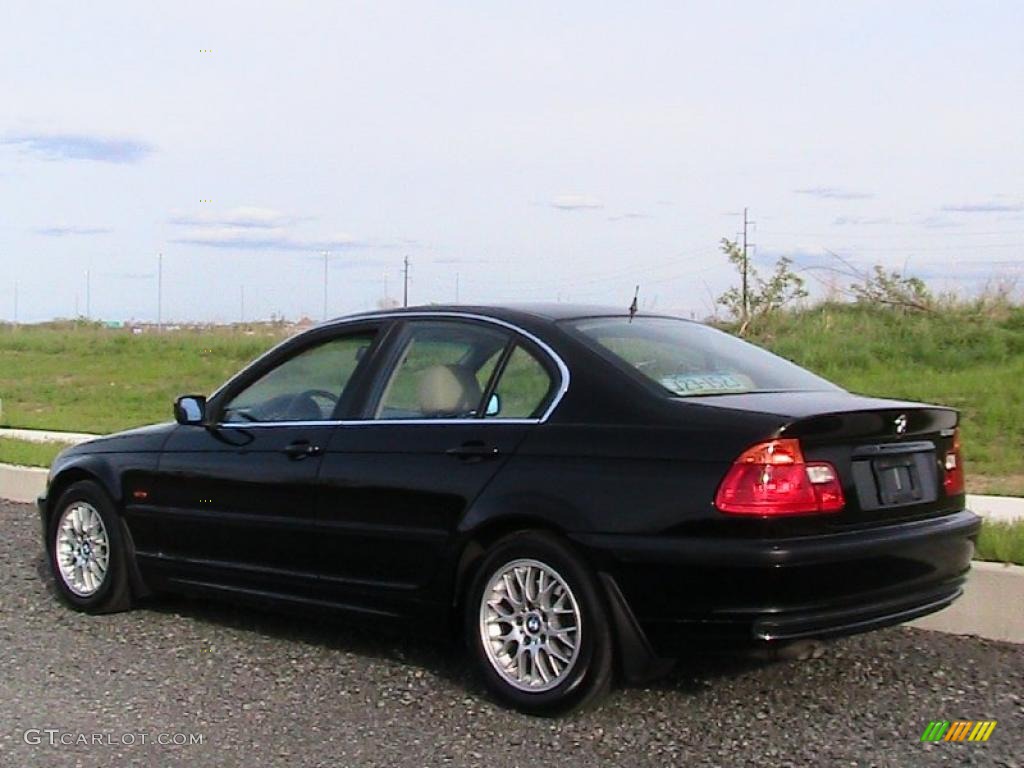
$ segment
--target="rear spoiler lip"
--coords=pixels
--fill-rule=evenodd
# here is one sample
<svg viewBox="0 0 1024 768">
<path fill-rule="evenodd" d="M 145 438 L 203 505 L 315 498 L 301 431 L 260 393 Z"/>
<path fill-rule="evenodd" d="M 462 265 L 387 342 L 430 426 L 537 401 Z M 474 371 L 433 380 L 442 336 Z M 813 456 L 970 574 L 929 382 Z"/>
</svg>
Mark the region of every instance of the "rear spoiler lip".
<svg viewBox="0 0 1024 768">
<path fill-rule="evenodd" d="M 692 407 L 696 406 L 740 412 L 755 413 L 787 420 L 787 422 L 827 415 L 884 410 L 913 410 L 926 409 L 956 411 L 953 407 L 936 404 L 885 398 L 855 393 L 840 389 L 830 390 L 782 391 L 758 391 L 739 393 L 725 393 L 695 397 L 669 396 L 664 399 L 674 404 Z"/>
<path fill-rule="evenodd" d="M 855 408 L 830 411 L 788 419 L 776 432 L 775 437 L 790 437 L 801 438 L 816 442 L 820 440 L 829 441 L 837 439 L 876 439 L 886 441 L 909 441 L 932 437 L 952 437 L 960 421 L 960 412 L 954 408 L 917 403 L 903 403 L 896 401 L 880 401 L 886 403 L 880 407 Z"/>
</svg>

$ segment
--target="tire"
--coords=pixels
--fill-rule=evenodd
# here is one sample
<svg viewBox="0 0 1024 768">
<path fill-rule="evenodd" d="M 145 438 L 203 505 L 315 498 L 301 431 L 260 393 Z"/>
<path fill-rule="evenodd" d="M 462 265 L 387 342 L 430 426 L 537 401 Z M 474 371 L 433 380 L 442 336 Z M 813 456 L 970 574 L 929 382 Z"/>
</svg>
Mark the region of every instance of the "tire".
<svg viewBox="0 0 1024 768">
<path fill-rule="evenodd" d="M 515 533 L 497 542 L 488 550 L 476 571 L 464 604 L 465 636 L 485 685 L 498 700 L 524 713 L 542 716 L 558 715 L 594 704 L 609 691 L 613 675 L 614 646 L 604 601 L 591 570 L 566 544 L 551 534 L 528 531 Z"/>
<path fill-rule="evenodd" d="M 46 546 L 50 567 L 58 594 L 65 603 L 76 610 L 93 614 L 110 613 L 130 609 L 132 596 L 128 575 L 127 553 L 120 520 L 114 511 L 114 505 L 102 488 L 93 481 L 80 481 L 69 486 L 58 499 L 48 524 Z"/>
</svg>

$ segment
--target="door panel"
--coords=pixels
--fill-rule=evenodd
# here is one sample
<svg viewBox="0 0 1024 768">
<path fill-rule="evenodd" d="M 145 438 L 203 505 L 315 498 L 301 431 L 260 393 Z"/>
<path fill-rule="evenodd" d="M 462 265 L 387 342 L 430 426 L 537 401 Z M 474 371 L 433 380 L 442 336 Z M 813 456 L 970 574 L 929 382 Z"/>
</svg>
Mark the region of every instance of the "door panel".
<svg viewBox="0 0 1024 768">
<path fill-rule="evenodd" d="M 321 543 L 326 574 L 394 588 L 417 589 L 430 582 L 453 532 L 467 509 L 522 441 L 531 425 L 523 423 L 484 423 L 477 419 L 460 423 L 422 424 L 375 422 L 343 425 L 335 432 L 323 460 L 318 517 L 328 524 Z"/>
<path fill-rule="evenodd" d="M 222 426 L 212 429 L 194 426 L 179 426 L 165 446 L 149 504 L 135 513 L 157 516 L 160 546 L 158 554 L 168 568 L 176 561 L 182 570 L 192 570 L 204 563 L 223 570 L 225 581 L 259 580 L 276 571 L 294 572 L 297 578 L 314 578 L 316 570 L 315 543 L 317 524 L 315 512 L 316 482 L 324 450 L 335 428 L 331 425 L 277 425 L 257 427 Z M 304 451 L 288 450 L 303 445 Z"/>
</svg>

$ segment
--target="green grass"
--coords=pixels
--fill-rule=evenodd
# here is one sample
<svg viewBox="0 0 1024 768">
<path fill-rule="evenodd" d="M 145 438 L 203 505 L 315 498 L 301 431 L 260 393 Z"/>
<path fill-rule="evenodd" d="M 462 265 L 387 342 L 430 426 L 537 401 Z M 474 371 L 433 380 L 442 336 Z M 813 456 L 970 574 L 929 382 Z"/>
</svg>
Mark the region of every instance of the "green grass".
<svg viewBox="0 0 1024 768">
<path fill-rule="evenodd" d="M 955 407 L 962 412 L 962 434 L 969 491 L 1024 494 L 1024 308 L 1014 306 L 995 318 L 963 307 L 932 314 L 908 314 L 870 307 L 833 304 L 779 316 L 754 332 L 750 339 L 852 391 L 863 394 L 923 401 Z"/>
<path fill-rule="evenodd" d="M 1024 521 L 1017 521 L 1009 523 L 984 521 L 976 546 L 975 559 L 1024 565 Z"/>
<path fill-rule="evenodd" d="M 855 392 L 944 404 L 960 409 L 969 491 L 1024 494 L 1024 307 L 1004 307 L 998 312 L 982 312 L 970 307 L 948 308 L 939 313 L 911 314 L 863 306 L 827 304 L 807 310 L 781 314 L 755 330 L 750 339 Z M 56 323 L 39 326 L 0 326 L 0 425 L 102 433 L 170 419 L 173 397 L 187 392 L 209 393 L 246 363 L 285 336 L 284 328 L 266 325 L 254 326 L 249 334 L 235 328 L 141 334 L 83 324 Z"/>
<path fill-rule="evenodd" d="M 67 447 L 66 443 L 52 442 L 46 442 L 40 443 L 8 438 L 0 438 L 0 463 L 14 464 L 25 466 L 48 467 L 60 451 Z"/>
<path fill-rule="evenodd" d="M 133 336 L 129 331 L 66 323 L 38 326 L 0 327 L 0 398 L 3 408 L 0 424 L 16 427 L 106 433 L 144 424 L 171 420 L 173 399 L 182 393 L 209 393 L 243 365 L 284 337 L 279 329 L 262 327 L 251 336 L 234 329 L 203 331 L 182 331 Z"/>
</svg>

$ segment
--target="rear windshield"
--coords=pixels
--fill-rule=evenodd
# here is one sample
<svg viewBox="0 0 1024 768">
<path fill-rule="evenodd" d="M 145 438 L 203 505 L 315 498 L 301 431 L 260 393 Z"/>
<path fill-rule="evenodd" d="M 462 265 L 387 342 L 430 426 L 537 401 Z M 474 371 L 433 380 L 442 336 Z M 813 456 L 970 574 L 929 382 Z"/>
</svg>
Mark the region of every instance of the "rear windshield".
<svg viewBox="0 0 1024 768">
<path fill-rule="evenodd" d="M 597 345 L 598 351 L 624 362 L 678 398 L 752 392 L 838 390 L 835 385 L 776 355 L 705 325 L 669 318 L 634 317 L 607 317 L 574 320 L 567 323 Z"/>
</svg>

